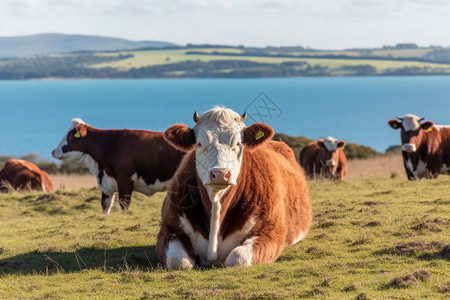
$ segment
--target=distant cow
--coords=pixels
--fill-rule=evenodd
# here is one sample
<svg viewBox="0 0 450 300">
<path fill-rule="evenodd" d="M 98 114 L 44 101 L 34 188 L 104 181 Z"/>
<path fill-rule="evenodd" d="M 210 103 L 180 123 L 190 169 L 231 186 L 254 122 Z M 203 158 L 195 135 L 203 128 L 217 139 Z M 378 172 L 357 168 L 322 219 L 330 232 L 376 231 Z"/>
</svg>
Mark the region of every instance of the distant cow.
<svg viewBox="0 0 450 300">
<path fill-rule="evenodd" d="M 49 192 L 53 190 L 52 182 L 50 176 L 46 172 L 41 170 L 33 163 L 26 161 L 18 159 L 11 159 L 6 162 L 4 168 L 0 172 L 0 192 L 8 192 L 8 187 L 9 185 L 15 189 L 18 190 L 24 189 L 41 190 L 45 192 Z"/>
<path fill-rule="evenodd" d="M 342 149 L 346 146 L 346 142 L 341 140 L 339 141 L 331 137 L 315 141 L 308 144 L 303 148 L 300 154 L 300 163 L 308 176 L 320 175 L 325 177 L 329 177 L 335 179 L 344 179 L 347 173 L 348 168 L 347 165 L 347 159 Z"/>
<path fill-rule="evenodd" d="M 84 162 L 88 165 L 90 170 L 97 178 L 98 186 L 102 192 L 101 202 L 104 214 L 109 214 L 114 201 L 114 193 L 118 191 L 119 195 L 119 202 L 122 210 L 128 210 L 133 189 L 147 195 L 151 195 L 159 191 L 165 190 L 179 164 L 184 153 L 172 147 L 164 140 L 162 132 L 156 132 L 141 130 L 116 129 L 108 130 L 97 129 L 88 125 L 80 119 L 73 119 L 72 125 L 59 144 L 52 152 L 53 157 L 71 162 Z"/>
<path fill-rule="evenodd" d="M 408 113 L 406 116 L 402 117 L 397 116 L 398 120 L 394 119 L 389 119 L 388 124 L 394 129 L 401 129 L 402 154 L 404 161 L 404 166 L 409 180 L 419 179 L 425 177 L 437 178 L 439 173 L 450 173 L 450 126 L 436 125 L 431 121 L 421 122 L 425 119 Z"/>
<path fill-rule="evenodd" d="M 246 114 L 242 116 L 229 109 L 217 107 L 199 116 L 196 111 L 194 115 L 195 126 L 192 130 L 183 124 L 172 125 L 165 132 L 165 138 L 172 144 L 187 153 L 175 175 L 163 204 L 161 226 L 157 241 L 156 249 L 159 260 L 169 269 L 188 269 L 193 267 L 196 262 L 202 266 L 208 266 L 218 263 L 228 266 L 249 265 L 276 260 L 285 247 L 296 243 L 305 237 L 309 230 L 311 222 L 311 208 L 307 186 L 302 170 L 296 161 L 292 150 L 282 142 L 270 141 L 274 130 L 264 123 L 255 123 L 247 128 L 243 122 Z"/>
</svg>

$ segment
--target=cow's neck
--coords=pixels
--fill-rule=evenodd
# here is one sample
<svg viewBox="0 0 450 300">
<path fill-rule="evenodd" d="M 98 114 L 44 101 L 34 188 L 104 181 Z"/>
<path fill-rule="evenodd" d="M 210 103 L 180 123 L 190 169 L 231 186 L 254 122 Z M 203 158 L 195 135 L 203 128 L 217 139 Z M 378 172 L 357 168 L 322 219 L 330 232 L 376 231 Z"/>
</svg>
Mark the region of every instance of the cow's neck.
<svg viewBox="0 0 450 300">
<path fill-rule="evenodd" d="M 89 128 L 88 134 L 83 138 L 87 140 L 86 141 L 87 148 L 85 149 L 85 153 L 91 156 L 94 160 L 98 162 L 104 157 L 105 151 L 109 148 L 108 143 L 108 138 L 106 132 L 98 129 Z"/>
<path fill-rule="evenodd" d="M 89 167 L 90 171 L 98 176 L 102 176 L 101 172 L 103 169 L 101 162 L 105 155 L 105 151 L 109 148 L 108 143 L 108 139 L 106 131 L 101 130 L 93 128 L 89 128 L 88 134 L 83 138 L 87 140 L 86 141 L 87 148 L 82 152 L 84 153 L 83 160 Z"/>
</svg>

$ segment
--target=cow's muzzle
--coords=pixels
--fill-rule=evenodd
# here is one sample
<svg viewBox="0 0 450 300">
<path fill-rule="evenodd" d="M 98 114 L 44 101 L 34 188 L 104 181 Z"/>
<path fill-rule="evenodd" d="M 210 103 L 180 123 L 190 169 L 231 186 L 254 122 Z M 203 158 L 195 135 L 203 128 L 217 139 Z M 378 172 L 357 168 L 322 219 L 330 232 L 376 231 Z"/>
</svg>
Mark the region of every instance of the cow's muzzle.
<svg viewBox="0 0 450 300">
<path fill-rule="evenodd" d="M 328 167 L 332 167 L 336 166 L 336 161 L 334 160 L 327 160 L 326 162 L 326 166 Z"/>
<path fill-rule="evenodd" d="M 230 181 L 231 175 L 231 170 L 227 168 L 214 168 L 209 171 L 209 183 L 206 184 L 209 185 L 216 187 L 226 187 L 234 184 Z"/>
<path fill-rule="evenodd" d="M 416 146 L 413 144 L 404 144 L 402 148 L 402 150 L 409 153 L 413 153 L 416 152 Z"/>
</svg>

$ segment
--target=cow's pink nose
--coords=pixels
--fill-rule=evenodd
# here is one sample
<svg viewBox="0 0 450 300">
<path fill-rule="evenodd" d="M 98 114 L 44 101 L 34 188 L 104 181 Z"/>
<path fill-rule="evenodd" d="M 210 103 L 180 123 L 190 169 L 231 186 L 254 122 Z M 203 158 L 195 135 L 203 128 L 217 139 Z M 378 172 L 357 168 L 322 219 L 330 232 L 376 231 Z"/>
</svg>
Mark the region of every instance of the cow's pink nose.
<svg viewBox="0 0 450 300">
<path fill-rule="evenodd" d="M 53 158 L 55 155 L 55 150 L 53 150 L 51 154 L 52 154 Z"/>
<path fill-rule="evenodd" d="M 211 169 L 209 174 L 211 182 L 211 183 L 216 184 L 228 184 L 228 182 L 231 176 L 231 170 L 226 168 L 214 168 L 212 169 Z"/>
</svg>

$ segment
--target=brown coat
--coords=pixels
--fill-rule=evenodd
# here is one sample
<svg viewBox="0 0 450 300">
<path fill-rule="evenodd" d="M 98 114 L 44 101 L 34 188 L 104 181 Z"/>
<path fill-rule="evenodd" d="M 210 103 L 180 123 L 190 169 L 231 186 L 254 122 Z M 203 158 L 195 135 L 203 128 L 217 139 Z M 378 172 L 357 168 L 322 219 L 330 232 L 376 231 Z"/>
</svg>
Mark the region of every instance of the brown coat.
<svg viewBox="0 0 450 300">
<path fill-rule="evenodd" d="M 303 171 L 296 161 L 292 150 L 285 144 L 281 142 L 268 141 L 255 149 L 245 148 L 240 173 L 237 179 L 237 184 L 228 188 L 221 199 L 220 222 L 220 240 L 218 250 L 217 262 L 224 263 L 233 247 L 230 240 L 237 239 L 237 246 L 252 242 L 252 257 L 251 264 L 275 261 L 284 248 L 299 241 L 308 233 L 311 223 L 311 207 L 308 190 Z M 196 173 L 195 150 L 191 150 L 185 156 L 175 175 L 163 205 L 161 226 L 156 247 L 157 254 L 160 261 L 165 265 L 168 243 L 176 238 L 182 245 L 191 259 L 206 265 L 215 262 L 205 262 L 206 258 L 201 254 L 206 250 L 199 247 L 199 240 L 208 240 L 210 231 L 211 207 L 211 202 L 205 189 Z M 189 233 L 180 221 L 183 217 L 189 221 L 193 230 Z M 245 236 L 239 236 L 242 231 Z M 180 128 L 177 132 L 183 132 Z"/>
<path fill-rule="evenodd" d="M 335 151 L 331 152 L 324 147 L 319 145 L 321 140 L 315 141 L 308 144 L 300 151 L 300 165 L 304 168 L 305 172 L 308 176 L 313 176 L 317 175 L 340 180 L 344 179 L 348 170 L 347 159 L 341 147 L 337 147 Z M 330 164 L 329 161 L 334 161 L 334 165 Z"/>
<path fill-rule="evenodd" d="M 174 148 L 163 139 L 163 132 L 157 132 L 142 130 L 116 129 L 98 129 L 86 124 L 78 124 L 68 132 L 65 138 L 66 144 L 58 151 L 54 150 L 52 154 L 57 158 L 64 159 L 64 155 L 71 153 L 80 153 L 89 158 L 88 164 L 92 173 L 96 176 L 99 187 L 102 191 L 102 206 L 105 213 L 109 214 L 114 197 L 114 192 L 119 192 L 119 204 L 123 210 L 128 210 L 133 190 L 139 191 L 149 196 L 158 191 L 165 190 L 167 183 L 172 177 L 179 164 L 184 153 Z M 63 156 L 59 157 L 54 152 L 58 152 Z"/>
<path fill-rule="evenodd" d="M 387 123 L 394 129 L 401 129 L 401 139 L 403 147 L 402 154 L 406 173 L 409 180 L 419 179 L 425 177 L 437 178 L 440 173 L 450 173 L 450 127 L 436 125 L 431 121 L 419 122 L 418 128 L 414 130 L 406 131 L 403 127 L 401 120 L 390 119 Z M 413 146 L 415 151 L 410 151 Z"/>
<path fill-rule="evenodd" d="M 26 188 L 29 188 L 33 190 L 40 190 L 47 192 L 54 190 L 50 176 L 46 172 L 41 170 L 34 164 L 30 162 L 18 159 L 11 159 L 6 162 L 4 168 L 0 172 L 0 192 L 7 192 L 9 183 L 13 188 L 18 190 Z"/>
</svg>

